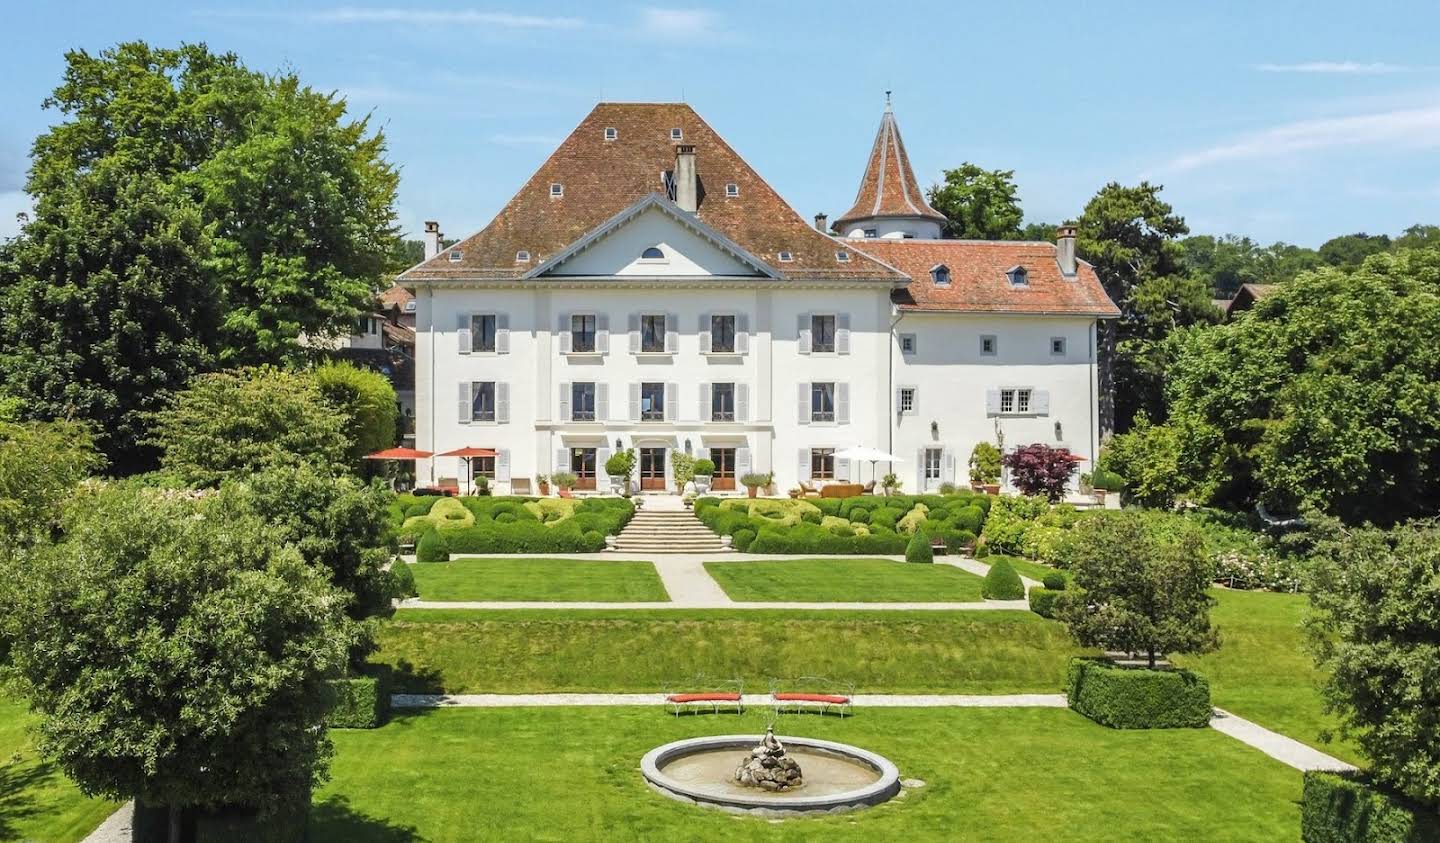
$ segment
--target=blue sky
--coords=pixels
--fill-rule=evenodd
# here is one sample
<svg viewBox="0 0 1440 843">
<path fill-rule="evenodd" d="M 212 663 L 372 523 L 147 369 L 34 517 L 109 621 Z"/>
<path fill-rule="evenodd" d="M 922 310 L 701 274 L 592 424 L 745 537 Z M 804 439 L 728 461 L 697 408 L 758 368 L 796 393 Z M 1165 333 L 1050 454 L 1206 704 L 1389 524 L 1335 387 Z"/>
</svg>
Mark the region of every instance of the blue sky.
<svg viewBox="0 0 1440 843">
<path fill-rule="evenodd" d="M 1440 223 L 1440 52 L 1433 47 L 1440 7 L 1434 0 L 1168 3 L 1105 0 L 1089 3 L 753 3 L 649 5 L 441 0 L 318 2 L 247 0 L 64 2 L 7 3 L 0 53 L 6 83 L 0 90 L 0 234 L 14 234 L 29 143 L 58 116 L 41 108 L 70 47 L 92 50 L 137 37 L 163 46 L 189 40 L 236 52 L 255 69 L 293 68 L 313 86 L 340 91 L 384 128 L 403 175 L 398 205 L 402 226 L 413 234 L 424 219 L 438 218 L 449 236 L 468 234 L 482 226 L 598 100 L 687 100 L 806 217 L 820 210 L 835 215 L 849 206 L 889 88 L 917 175 L 925 185 L 962 160 L 1015 171 L 1028 221 L 1056 221 L 1076 214 L 1101 184 L 1152 179 L 1197 233 L 1237 233 L 1312 246 L 1352 230 L 1394 233 L 1414 222 Z"/>
</svg>

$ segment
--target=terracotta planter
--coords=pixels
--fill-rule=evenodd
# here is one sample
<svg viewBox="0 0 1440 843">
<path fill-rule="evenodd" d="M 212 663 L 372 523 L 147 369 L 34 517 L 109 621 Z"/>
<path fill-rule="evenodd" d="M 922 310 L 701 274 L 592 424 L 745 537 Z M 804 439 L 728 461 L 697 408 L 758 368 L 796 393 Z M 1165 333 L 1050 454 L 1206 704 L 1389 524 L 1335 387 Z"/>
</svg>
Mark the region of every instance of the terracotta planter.
<svg viewBox="0 0 1440 843">
<path fill-rule="evenodd" d="M 572 498 L 572 494 L 570 489 L 564 488 L 560 488 L 558 493 L 560 498 Z"/>
<path fill-rule="evenodd" d="M 548 483 L 541 483 L 538 488 L 541 496 L 549 496 L 550 492 L 550 488 Z"/>
<path fill-rule="evenodd" d="M 1000 484 L 982 484 L 981 488 L 987 495 L 998 495 L 1000 491 Z"/>
<path fill-rule="evenodd" d="M 759 488 L 755 486 L 747 486 L 748 498 L 756 498 L 758 494 Z"/>
</svg>

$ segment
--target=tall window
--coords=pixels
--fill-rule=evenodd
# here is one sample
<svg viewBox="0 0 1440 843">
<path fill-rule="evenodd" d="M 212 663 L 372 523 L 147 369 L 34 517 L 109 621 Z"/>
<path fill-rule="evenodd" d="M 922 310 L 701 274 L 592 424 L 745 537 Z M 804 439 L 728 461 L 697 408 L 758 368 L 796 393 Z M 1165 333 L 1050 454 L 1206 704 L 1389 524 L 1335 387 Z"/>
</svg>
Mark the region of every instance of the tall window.
<svg viewBox="0 0 1440 843">
<path fill-rule="evenodd" d="M 571 383 L 571 412 L 573 421 L 596 421 L 596 406 L 595 402 L 596 390 L 595 383 Z"/>
<path fill-rule="evenodd" d="M 1031 410 L 1032 389 L 1001 389 L 1000 394 L 1000 413 L 1005 414 L 1028 414 Z"/>
<path fill-rule="evenodd" d="M 472 316 L 471 322 L 472 342 L 472 350 L 478 352 L 494 352 L 496 348 L 496 316 L 492 314 L 480 314 Z"/>
<path fill-rule="evenodd" d="M 819 448 L 811 450 L 811 477 L 815 480 L 835 480 L 835 460 L 833 448 Z"/>
<path fill-rule="evenodd" d="M 720 422 L 730 422 L 735 421 L 735 385 L 731 383 L 714 383 L 711 388 L 711 421 Z"/>
<path fill-rule="evenodd" d="M 472 408 L 472 417 L 473 421 L 494 422 L 496 418 L 495 382 L 478 382 L 473 385 Z"/>
<path fill-rule="evenodd" d="M 642 352 L 664 352 L 666 348 L 666 317 L 662 314 L 648 314 L 641 317 L 641 335 L 642 339 L 641 348 Z"/>
<path fill-rule="evenodd" d="M 576 352 L 592 352 L 596 350 L 596 316 L 577 314 L 571 316 L 571 351 Z"/>
<path fill-rule="evenodd" d="M 898 411 L 903 414 L 909 414 L 914 413 L 915 409 L 916 389 L 913 387 L 904 387 L 899 390 L 899 406 Z"/>
<path fill-rule="evenodd" d="M 835 315 L 813 315 L 812 320 L 811 332 L 812 336 L 812 352 L 835 352 Z"/>
<path fill-rule="evenodd" d="M 735 349 L 735 325 L 736 317 L 732 315 L 711 315 L 711 352 L 726 353 L 733 353 Z"/>
<path fill-rule="evenodd" d="M 472 477 L 472 482 L 482 477 L 492 481 L 494 480 L 496 475 L 495 468 L 495 457 L 476 457 L 471 459 Z"/>
<path fill-rule="evenodd" d="M 835 418 L 835 383 L 818 383 L 811 384 L 811 421 L 816 422 L 833 422 Z"/>
<path fill-rule="evenodd" d="M 941 477 L 942 449 L 938 448 L 926 448 L 924 454 L 924 476 L 927 482 L 938 482 Z"/>
<path fill-rule="evenodd" d="M 641 421 L 663 421 L 665 417 L 664 413 L 665 395 L 665 383 L 641 383 Z"/>
</svg>

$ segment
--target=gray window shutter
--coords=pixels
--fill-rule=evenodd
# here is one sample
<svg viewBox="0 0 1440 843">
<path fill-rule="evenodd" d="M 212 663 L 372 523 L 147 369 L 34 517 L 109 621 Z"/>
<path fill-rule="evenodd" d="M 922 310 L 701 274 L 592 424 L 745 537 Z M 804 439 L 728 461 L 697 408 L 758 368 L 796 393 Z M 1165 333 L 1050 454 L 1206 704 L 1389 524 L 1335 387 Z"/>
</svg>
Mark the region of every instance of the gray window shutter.
<svg viewBox="0 0 1440 843">
<path fill-rule="evenodd" d="M 510 451 L 507 449 L 497 449 L 496 454 L 495 466 L 496 480 L 499 482 L 509 482 L 511 479 L 511 468 Z"/>
<path fill-rule="evenodd" d="M 679 404 L 678 397 L 678 384 L 670 383 L 665 386 L 664 416 L 666 421 L 670 422 L 679 421 L 679 416 L 678 410 Z"/>
<path fill-rule="evenodd" d="M 835 476 L 838 481 L 842 481 L 849 482 L 851 474 L 851 460 L 835 458 Z"/>
<path fill-rule="evenodd" d="M 999 415 L 1001 411 L 1000 390 L 998 389 L 986 390 L 986 409 L 987 415 Z"/>
<path fill-rule="evenodd" d="M 926 449 L 922 448 L 917 451 L 917 485 L 915 494 L 923 494 L 926 489 L 925 464 Z"/>
<path fill-rule="evenodd" d="M 602 447 L 597 450 L 596 464 L 597 482 L 597 487 L 603 489 L 609 485 L 610 481 L 609 476 L 605 468 L 605 464 L 612 454 L 611 449 L 607 447 Z"/>
<path fill-rule="evenodd" d="M 458 401 L 459 407 L 459 421 L 462 423 L 468 423 L 472 420 L 473 406 L 473 384 L 469 382 L 463 382 L 459 384 L 459 397 Z"/>
<path fill-rule="evenodd" d="M 943 473 L 942 477 L 945 482 L 952 483 L 956 482 L 956 460 L 954 452 L 951 449 L 947 448 L 942 451 L 942 469 Z"/>
<path fill-rule="evenodd" d="M 737 354 L 748 354 L 749 348 L 749 321 L 748 314 L 742 313 L 736 317 L 735 350 Z"/>
<path fill-rule="evenodd" d="M 699 329 L 697 335 L 699 342 L 699 349 L 702 354 L 710 352 L 712 347 L 711 322 L 711 314 L 705 313 L 700 315 L 699 324 Z"/>
<path fill-rule="evenodd" d="M 496 314 L 496 352 L 500 354 L 506 354 L 510 353 L 510 335 L 508 314 L 504 313 Z"/>
<path fill-rule="evenodd" d="M 556 450 L 555 472 L 570 472 L 569 449 L 560 448 Z"/>
<path fill-rule="evenodd" d="M 469 313 L 463 313 L 458 315 L 457 337 L 458 349 L 459 353 L 464 354 L 468 354 L 472 352 L 471 317 Z"/>
<path fill-rule="evenodd" d="M 736 449 L 735 464 L 736 479 L 738 480 L 748 474 L 753 473 L 751 466 L 751 453 L 749 448 L 742 447 Z"/>
<path fill-rule="evenodd" d="M 849 389 L 849 383 L 842 382 L 835 385 L 836 394 L 835 407 L 836 405 L 835 416 L 837 424 L 848 424 L 850 420 Z"/>
<path fill-rule="evenodd" d="M 912 415 L 919 415 L 918 385 L 913 387 L 910 387 L 912 391 Z"/>
<path fill-rule="evenodd" d="M 807 354 L 811 353 L 811 314 L 807 313 L 801 313 L 798 318 L 798 344 L 797 351 L 801 354 Z"/>
<path fill-rule="evenodd" d="M 499 382 L 495 384 L 496 394 L 496 419 L 497 423 L 508 423 L 510 420 L 510 392 L 508 382 Z"/>
<path fill-rule="evenodd" d="M 571 383 L 559 383 L 558 408 L 559 421 L 567 422 L 572 420 L 571 405 Z"/>
<path fill-rule="evenodd" d="M 711 385 L 708 383 L 701 383 L 699 390 L 699 398 L 697 419 L 703 422 L 711 421 L 713 417 L 711 403 Z"/>
<path fill-rule="evenodd" d="M 604 422 L 609 419 L 608 392 L 608 383 L 601 382 L 596 384 L 595 412 L 597 421 Z"/>
<path fill-rule="evenodd" d="M 897 416 L 904 414 L 902 399 L 901 397 L 903 388 L 897 387 L 894 392 L 893 401 L 894 399 L 894 411 Z"/>
<path fill-rule="evenodd" d="M 735 417 L 737 422 L 745 422 L 749 421 L 749 393 L 748 384 L 740 383 L 735 385 Z"/>
<path fill-rule="evenodd" d="M 641 417 L 641 384 L 637 383 L 631 383 L 629 390 L 629 417 L 631 421 L 639 421 Z"/>
<path fill-rule="evenodd" d="M 572 349 L 571 315 L 567 313 L 563 313 L 559 315 L 559 322 L 557 331 L 559 339 L 560 354 L 569 353 Z"/>
<path fill-rule="evenodd" d="M 850 349 L 851 332 L 850 329 L 850 315 L 843 313 L 836 316 L 835 348 L 837 354 L 850 354 Z"/>
<path fill-rule="evenodd" d="M 673 354 L 678 352 L 678 317 L 674 314 L 667 314 L 665 318 L 666 329 L 665 348 L 667 353 Z"/>
<path fill-rule="evenodd" d="M 640 314 L 636 313 L 631 313 L 629 317 L 628 325 L 629 329 L 629 340 L 630 352 L 637 355 L 641 350 Z"/>
<path fill-rule="evenodd" d="M 605 354 L 609 352 L 610 336 L 608 313 L 599 313 L 596 318 L 597 325 L 596 348 L 598 352 Z"/>
<path fill-rule="evenodd" d="M 799 384 L 798 420 L 799 424 L 809 424 L 811 420 L 811 384 L 807 382 L 803 382 Z"/>
<path fill-rule="evenodd" d="M 1048 390 L 1042 390 L 1037 389 L 1032 390 L 1031 401 L 1031 408 L 1033 413 L 1044 416 L 1049 415 L 1050 409 L 1050 395 Z"/>
<path fill-rule="evenodd" d="M 799 449 L 798 466 L 798 479 L 801 481 L 809 481 L 811 478 L 811 454 L 809 449 Z"/>
</svg>

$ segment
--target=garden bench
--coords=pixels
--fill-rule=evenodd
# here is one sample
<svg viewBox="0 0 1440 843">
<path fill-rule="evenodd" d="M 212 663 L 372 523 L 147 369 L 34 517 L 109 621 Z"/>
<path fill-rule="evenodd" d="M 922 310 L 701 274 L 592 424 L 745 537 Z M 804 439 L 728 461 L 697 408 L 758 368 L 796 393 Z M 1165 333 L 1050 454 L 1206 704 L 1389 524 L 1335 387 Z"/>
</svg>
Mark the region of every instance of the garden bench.
<svg viewBox="0 0 1440 843">
<path fill-rule="evenodd" d="M 710 687 L 706 687 L 704 681 L 697 681 L 666 691 L 665 703 L 677 717 L 684 710 L 700 711 L 709 710 L 717 714 L 723 709 L 733 705 L 737 714 L 743 712 L 743 685 L 739 680 L 710 683 Z"/>
<path fill-rule="evenodd" d="M 803 677 L 793 681 L 782 683 L 776 680 L 771 681 L 771 696 L 772 706 L 777 714 L 782 713 L 788 708 L 798 713 L 805 710 L 815 710 L 823 715 L 833 711 L 842 717 L 851 712 L 854 684 L 842 683 L 815 677 Z M 812 689 L 803 691 L 791 690 L 781 690 L 782 687 Z"/>
<path fill-rule="evenodd" d="M 824 486 L 819 494 L 823 498 L 845 498 L 854 497 L 862 495 L 864 491 L 864 487 L 859 484 L 831 483 Z"/>
</svg>

